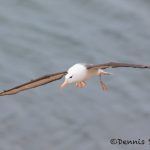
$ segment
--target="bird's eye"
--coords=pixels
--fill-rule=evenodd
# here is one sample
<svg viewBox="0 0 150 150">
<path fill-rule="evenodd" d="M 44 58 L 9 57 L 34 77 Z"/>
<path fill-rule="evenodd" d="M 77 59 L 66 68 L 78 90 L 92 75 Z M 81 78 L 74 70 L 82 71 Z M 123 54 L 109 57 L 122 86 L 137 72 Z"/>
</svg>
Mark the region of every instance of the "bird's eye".
<svg viewBox="0 0 150 150">
<path fill-rule="evenodd" d="M 68 77 L 70 78 L 74 77 L 72 76 Z"/>
</svg>

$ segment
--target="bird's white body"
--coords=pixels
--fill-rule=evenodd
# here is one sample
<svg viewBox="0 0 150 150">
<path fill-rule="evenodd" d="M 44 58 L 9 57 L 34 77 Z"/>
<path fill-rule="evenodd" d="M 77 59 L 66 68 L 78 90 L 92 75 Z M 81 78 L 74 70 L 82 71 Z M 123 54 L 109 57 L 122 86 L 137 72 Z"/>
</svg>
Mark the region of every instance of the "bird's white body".
<svg viewBox="0 0 150 150">
<path fill-rule="evenodd" d="M 106 72 L 101 69 L 93 69 L 89 70 L 85 67 L 87 66 L 83 64 L 76 64 L 74 65 L 68 69 L 68 74 L 64 77 L 67 79 L 69 79 L 70 76 L 72 76 L 72 80 L 71 78 L 70 81 L 71 83 L 76 82 L 84 81 L 89 79 L 94 76 L 98 76 L 102 74 L 104 75 L 105 74 L 111 74 L 107 72 Z"/>
<path fill-rule="evenodd" d="M 68 69 L 67 74 L 65 77 L 65 81 L 64 82 L 61 86 L 61 87 L 65 87 L 68 84 L 72 83 L 76 83 L 76 86 L 79 87 L 85 87 L 86 85 L 85 81 L 89 79 L 94 76 L 107 75 L 111 73 L 106 72 L 101 69 L 87 69 L 86 65 L 84 64 L 76 64 L 74 65 Z"/>
<path fill-rule="evenodd" d="M 68 74 L 64 77 L 69 80 L 67 81 L 71 83 L 78 82 L 82 81 L 87 80 L 88 76 L 86 75 L 88 75 L 88 71 L 84 65 L 80 64 L 76 64 L 74 65 L 68 69 L 67 73 L 68 71 Z M 72 78 L 69 77 L 73 76 L 72 77 Z"/>
</svg>

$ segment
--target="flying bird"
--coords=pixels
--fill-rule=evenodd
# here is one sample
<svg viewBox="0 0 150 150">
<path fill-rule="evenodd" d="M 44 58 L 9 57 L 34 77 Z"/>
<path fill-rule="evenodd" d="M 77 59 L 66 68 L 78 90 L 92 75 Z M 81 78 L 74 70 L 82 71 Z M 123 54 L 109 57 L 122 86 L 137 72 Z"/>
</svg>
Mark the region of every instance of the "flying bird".
<svg viewBox="0 0 150 150">
<path fill-rule="evenodd" d="M 76 87 L 80 88 L 84 88 L 86 85 L 86 80 L 87 80 L 95 76 L 99 76 L 100 78 L 100 82 L 102 89 L 102 90 L 106 91 L 108 89 L 106 84 L 102 81 L 101 76 L 106 75 L 111 75 L 111 73 L 104 71 L 105 69 L 110 68 L 126 67 L 137 68 L 142 68 L 144 69 L 149 68 L 150 70 L 150 65 L 136 64 L 121 63 L 113 62 L 109 62 L 109 63 L 93 65 L 94 64 L 85 64 L 79 63 L 74 65 L 67 70 L 69 71 L 65 71 L 47 75 L 41 77 L 31 81 L 12 88 L 4 91 L 0 92 L 0 96 L 9 95 L 15 94 L 20 92 L 23 91 L 40 86 L 54 81 L 59 80 L 65 76 L 65 80 L 64 81 L 60 86 L 62 88 L 66 87 L 68 84 L 75 83 Z"/>
</svg>

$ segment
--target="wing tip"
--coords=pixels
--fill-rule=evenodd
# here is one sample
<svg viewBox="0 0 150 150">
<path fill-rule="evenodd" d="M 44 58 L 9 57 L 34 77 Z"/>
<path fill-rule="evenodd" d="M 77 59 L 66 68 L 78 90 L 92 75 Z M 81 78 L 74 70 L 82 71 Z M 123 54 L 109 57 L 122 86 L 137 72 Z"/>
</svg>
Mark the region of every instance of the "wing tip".
<svg viewBox="0 0 150 150">
<path fill-rule="evenodd" d="M 5 91 L 1 91 L 0 94 L 0 96 L 4 96 L 5 95 Z"/>
<path fill-rule="evenodd" d="M 14 92 L 13 90 L 13 92 L 8 90 L 4 90 L 0 92 L 0 96 L 13 95 L 17 93 L 19 92 Z"/>
</svg>

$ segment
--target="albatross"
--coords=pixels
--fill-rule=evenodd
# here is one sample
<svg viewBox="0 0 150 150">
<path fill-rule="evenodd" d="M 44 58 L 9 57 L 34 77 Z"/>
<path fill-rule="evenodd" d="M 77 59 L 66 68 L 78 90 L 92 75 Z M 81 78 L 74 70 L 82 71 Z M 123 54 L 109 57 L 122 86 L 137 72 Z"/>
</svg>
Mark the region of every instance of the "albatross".
<svg viewBox="0 0 150 150">
<path fill-rule="evenodd" d="M 66 87 L 68 84 L 75 83 L 76 87 L 80 88 L 84 88 L 86 85 L 86 81 L 91 78 L 95 76 L 99 76 L 100 78 L 100 84 L 102 88 L 102 90 L 106 91 L 108 89 L 107 85 L 103 82 L 101 76 L 106 75 L 111 75 L 111 73 L 104 71 L 105 69 L 110 68 L 126 67 L 137 68 L 145 69 L 148 68 L 150 69 L 150 65 L 136 64 L 123 63 L 113 62 L 108 62 L 110 63 L 98 64 L 97 65 L 91 64 L 87 64 L 79 63 L 74 65 L 67 70 L 69 71 L 64 71 L 52 74 L 46 75 L 36 79 L 30 81 L 20 85 L 4 91 L 0 92 L 0 96 L 10 95 L 18 93 L 22 91 L 23 91 L 40 86 L 54 81 L 59 80 L 65 76 L 65 80 L 64 81 L 60 86 L 62 88 Z"/>
</svg>

